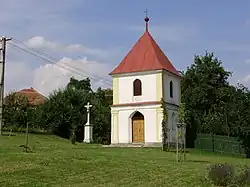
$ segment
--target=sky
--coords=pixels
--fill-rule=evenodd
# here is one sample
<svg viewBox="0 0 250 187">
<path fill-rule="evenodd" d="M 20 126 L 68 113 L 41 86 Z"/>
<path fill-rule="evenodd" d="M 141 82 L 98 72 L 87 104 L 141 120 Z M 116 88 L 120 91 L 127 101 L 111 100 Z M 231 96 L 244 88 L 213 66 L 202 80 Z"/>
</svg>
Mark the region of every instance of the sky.
<svg viewBox="0 0 250 187">
<path fill-rule="evenodd" d="M 231 0 L 224 1 L 212 0 L 208 1 L 192 0 L 187 1 L 181 0 L 160 0 L 156 1 L 148 0 L 128 0 L 124 1 L 112 0 L 29 0 L 22 1 L 18 0 L 0 0 L 5 9 L 1 9 L 0 26 L 0 35 L 13 38 L 7 44 L 6 73 L 5 92 L 31 87 L 35 88 L 46 96 L 55 89 L 64 87 L 72 76 L 78 79 L 90 77 L 93 87 L 111 87 L 112 83 L 111 78 L 108 74 L 120 63 L 145 30 L 145 9 L 148 9 L 149 23 L 149 30 L 151 34 L 173 64 L 179 70 L 184 70 L 193 63 L 194 55 L 203 55 L 205 51 L 212 52 L 222 61 L 226 70 L 231 71 L 234 75 L 229 79 L 232 84 L 241 83 L 250 88 L 250 1 L 246 0 L 237 1 Z"/>
</svg>

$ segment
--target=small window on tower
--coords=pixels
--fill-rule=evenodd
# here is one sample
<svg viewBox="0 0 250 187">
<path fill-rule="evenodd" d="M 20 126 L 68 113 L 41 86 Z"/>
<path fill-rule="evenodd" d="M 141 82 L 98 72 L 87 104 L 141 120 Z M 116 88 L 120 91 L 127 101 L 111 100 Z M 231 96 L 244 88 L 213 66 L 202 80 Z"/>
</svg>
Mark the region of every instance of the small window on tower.
<svg viewBox="0 0 250 187">
<path fill-rule="evenodd" d="M 137 80 L 134 80 L 133 85 L 133 94 L 134 96 L 138 96 L 142 95 L 142 84 L 140 80 L 139 79 L 135 79 Z"/>
<path fill-rule="evenodd" d="M 170 97 L 173 98 L 173 83 L 174 82 L 170 81 Z"/>
</svg>

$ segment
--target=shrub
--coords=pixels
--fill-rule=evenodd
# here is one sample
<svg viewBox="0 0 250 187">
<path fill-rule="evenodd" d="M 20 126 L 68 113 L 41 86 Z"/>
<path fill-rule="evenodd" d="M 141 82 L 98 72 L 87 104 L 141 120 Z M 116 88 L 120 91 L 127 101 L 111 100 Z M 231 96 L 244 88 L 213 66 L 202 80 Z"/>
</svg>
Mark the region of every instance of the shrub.
<svg viewBox="0 0 250 187">
<path fill-rule="evenodd" d="M 232 183 L 232 180 L 234 176 L 234 167 L 228 164 L 214 164 L 210 166 L 208 170 L 208 179 L 215 185 L 222 186 L 226 186 Z"/>
<path fill-rule="evenodd" d="M 71 139 L 71 143 L 74 144 L 76 143 L 76 137 L 75 132 L 73 132 L 70 139 Z"/>
<path fill-rule="evenodd" d="M 249 185 L 250 183 L 250 167 L 245 166 L 239 173 L 235 178 L 235 182 L 239 185 Z"/>
<path fill-rule="evenodd" d="M 13 132 L 24 133 L 26 132 L 26 128 L 24 127 L 11 126 L 7 127 L 3 127 L 3 129 L 2 130 L 6 132 L 10 132 L 8 133 Z M 29 133 L 36 134 L 53 134 L 48 130 L 46 130 L 34 128 L 30 127 L 29 129 Z"/>
</svg>

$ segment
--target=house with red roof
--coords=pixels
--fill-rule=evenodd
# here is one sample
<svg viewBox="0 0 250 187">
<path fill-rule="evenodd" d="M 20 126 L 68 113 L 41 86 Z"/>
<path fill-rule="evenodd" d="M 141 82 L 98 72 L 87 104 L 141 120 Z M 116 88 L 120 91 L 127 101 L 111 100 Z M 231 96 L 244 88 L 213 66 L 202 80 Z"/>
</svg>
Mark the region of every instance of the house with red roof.
<svg viewBox="0 0 250 187">
<path fill-rule="evenodd" d="M 44 103 L 47 98 L 40 93 L 38 91 L 31 87 L 31 88 L 22 89 L 22 90 L 16 92 L 16 95 L 20 95 L 24 96 L 28 99 L 29 103 L 30 104 L 36 106 Z"/>
<path fill-rule="evenodd" d="M 165 108 L 169 117 L 166 125 L 167 125 L 170 131 L 168 135 L 169 141 L 174 142 L 176 141 L 176 124 L 178 117 L 178 111 L 181 100 L 181 75 L 176 69 L 158 45 L 149 32 L 148 27 L 149 18 L 145 17 L 146 28 L 143 34 L 121 62 L 110 74 L 113 80 L 113 104 L 111 108 L 111 144 L 115 145 L 120 144 L 142 144 L 143 146 L 162 145 L 162 131 L 163 109 L 161 106 L 161 98 L 166 102 Z"/>
</svg>

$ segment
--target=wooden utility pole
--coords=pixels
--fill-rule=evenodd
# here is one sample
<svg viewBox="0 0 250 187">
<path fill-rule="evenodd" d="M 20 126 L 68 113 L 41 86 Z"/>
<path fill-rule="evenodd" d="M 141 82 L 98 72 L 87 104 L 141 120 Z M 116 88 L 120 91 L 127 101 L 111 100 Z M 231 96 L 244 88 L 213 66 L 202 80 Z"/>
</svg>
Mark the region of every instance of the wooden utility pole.
<svg viewBox="0 0 250 187">
<path fill-rule="evenodd" d="M 3 116 L 3 109 L 4 93 L 4 86 L 5 70 L 5 65 L 6 49 L 6 42 L 10 40 L 11 40 L 11 38 L 3 37 L 2 36 L 0 40 L 1 44 L 1 48 L 0 49 L 1 53 L 0 70 L 1 74 L 0 79 L 0 137 L 2 134 L 2 128 L 4 123 Z"/>
</svg>

